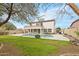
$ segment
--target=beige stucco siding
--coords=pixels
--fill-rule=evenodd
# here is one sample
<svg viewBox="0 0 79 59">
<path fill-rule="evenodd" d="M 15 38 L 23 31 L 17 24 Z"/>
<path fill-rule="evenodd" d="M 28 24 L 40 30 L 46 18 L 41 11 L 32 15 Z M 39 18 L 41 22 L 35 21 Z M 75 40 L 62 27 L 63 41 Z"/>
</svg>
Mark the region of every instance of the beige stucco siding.
<svg viewBox="0 0 79 59">
<path fill-rule="evenodd" d="M 55 27 L 55 22 L 53 21 L 49 21 L 51 22 L 44 22 L 43 24 L 43 28 L 48 29 L 52 29 L 52 33 L 54 33 Z"/>
<path fill-rule="evenodd" d="M 40 29 L 41 32 L 46 32 L 50 33 L 48 32 L 54 33 L 55 29 L 55 21 L 53 20 L 46 20 L 48 21 L 36 22 L 32 22 L 31 25 L 26 27 L 25 29 L 38 29 L 36 30 Z"/>
<path fill-rule="evenodd" d="M 43 22 L 43 27 L 46 28 L 53 29 L 54 27 L 54 21 L 50 21 L 52 22 Z"/>
<path fill-rule="evenodd" d="M 42 27 L 40 26 L 29 26 L 24 29 L 42 29 Z"/>
</svg>

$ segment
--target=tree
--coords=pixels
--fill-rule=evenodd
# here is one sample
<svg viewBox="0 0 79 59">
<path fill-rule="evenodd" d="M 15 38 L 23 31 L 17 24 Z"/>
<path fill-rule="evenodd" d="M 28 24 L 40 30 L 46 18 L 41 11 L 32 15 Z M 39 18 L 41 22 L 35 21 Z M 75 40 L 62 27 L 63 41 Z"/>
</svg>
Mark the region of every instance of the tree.
<svg viewBox="0 0 79 59">
<path fill-rule="evenodd" d="M 33 19 L 36 14 L 37 10 L 37 5 L 35 4 L 30 3 L 24 4 L 26 3 L 20 4 L 21 3 L 16 4 L 15 2 L 15 4 L 11 3 L 6 3 L 2 4 L 4 3 L 0 4 L 0 8 L 1 6 L 0 11 L 1 16 L 2 15 L 6 14 L 7 16 L 8 17 L 4 20 L 2 19 L 1 23 L 0 21 L 0 26 L 1 26 L 6 23 L 12 18 L 12 19 L 17 17 L 19 19 L 28 21 L 28 18 L 29 20 L 31 16 L 32 18 Z M 16 21 L 18 21 L 17 19 Z"/>
<path fill-rule="evenodd" d="M 61 32 L 61 28 L 59 26 L 57 29 L 56 27 L 56 32 L 59 33 Z"/>
<path fill-rule="evenodd" d="M 5 21 L 2 22 L 0 22 L 0 26 L 2 26 L 4 24 L 7 23 L 11 16 L 12 12 L 13 3 L 11 3 L 9 7 L 5 7 L 5 5 L 2 4 L 0 5 L 3 8 L 1 9 L 2 13 L 4 10 L 3 11 L 4 7 L 5 7 L 6 9 L 5 9 L 5 12 L 7 10 L 8 13 L 7 14 L 8 14 L 8 16 Z M 3 7 L 1 5 L 3 5 Z M 2 14 L 3 14 L 3 13 Z"/>
<path fill-rule="evenodd" d="M 44 3 L 46 4 L 42 3 L 41 4 L 39 3 L 1 3 L 0 6 L 0 15 L 2 15 L 6 14 L 7 18 L 5 20 L 1 19 L 3 20 L 0 19 L 0 26 L 1 26 L 6 23 L 11 19 L 13 20 L 16 21 L 21 21 L 19 22 L 26 21 L 24 22 L 28 21 L 26 22 L 31 22 L 32 19 L 34 19 L 35 21 L 36 15 L 40 14 L 38 13 L 40 10 L 41 7 L 44 11 L 47 11 L 49 7 L 50 6 L 54 6 L 63 5 L 63 4 L 53 3 L 48 4 L 50 3 Z M 64 2 L 64 7 L 60 10 L 59 8 L 58 10 L 59 12 L 58 17 L 60 13 L 61 14 L 64 15 L 65 13 L 69 15 L 70 15 L 65 9 L 65 8 L 68 4 L 75 12 L 75 13 L 79 14 L 79 10 L 74 3 L 68 3 L 70 4 L 65 3 Z M 19 19 L 16 19 L 17 18 Z M 14 19 L 15 19 L 16 20 L 14 20 Z"/>
<path fill-rule="evenodd" d="M 9 22 L 5 24 L 0 27 L 6 30 L 15 30 L 16 29 L 15 24 L 14 26 L 13 24 Z"/>
<path fill-rule="evenodd" d="M 46 11 L 49 7 L 50 6 L 63 5 L 65 6 L 60 10 L 60 7 L 58 10 L 60 14 L 64 14 L 65 13 L 69 15 L 70 15 L 65 9 L 67 5 L 72 8 L 73 11 L 78 15 L 79 15 L 79 9 L 75 3 L 65 3 L 61 4 L 60 2 L 60 4 L 54 3 L 49 3 L 51 4 L 47 4 L 44 6 L 43 7 Z M 43 4 L 42 3 L 42 5 L 43 5 Z M 46 8 L 45 9 L 45 7 L 46 7 Z"/>
<path fill-rule="evenodd" d="M 69 3 L 68 5 L 70 6 L 77 15 L 79 15 L 79 8 L 73 3 Z"/>
</svg>

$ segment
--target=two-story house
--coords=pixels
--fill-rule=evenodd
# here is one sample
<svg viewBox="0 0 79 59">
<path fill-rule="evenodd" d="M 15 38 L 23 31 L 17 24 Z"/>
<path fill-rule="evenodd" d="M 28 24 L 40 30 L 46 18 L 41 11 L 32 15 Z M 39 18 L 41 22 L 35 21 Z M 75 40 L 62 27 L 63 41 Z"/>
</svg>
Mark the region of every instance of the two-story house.
<svg viewBox="0 0 79 59">
<path fill-rule="evenodd" d="M 36 33 L 43 34 L 50 33 L 54 33 L 55 31 L 55 20 L 48 20 L 44 21 L 34 22 L 31 22 L 29 26 L 25 27 L 26 30 L 28 30 L 28 33 Z"/>
</svg>

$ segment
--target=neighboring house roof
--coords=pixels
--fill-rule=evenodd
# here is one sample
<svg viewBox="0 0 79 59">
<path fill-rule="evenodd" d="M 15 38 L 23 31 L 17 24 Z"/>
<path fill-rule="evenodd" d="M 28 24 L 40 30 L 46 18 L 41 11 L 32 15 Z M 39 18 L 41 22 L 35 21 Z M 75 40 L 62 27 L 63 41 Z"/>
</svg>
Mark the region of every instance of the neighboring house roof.
<svg viewBox="0 0 79 59">
<path fill-rule="evenodd" d="M 70 26 L 70 27 L 74 26 L 72 25 L 79 21 L 79 19 L 78 19 L 73 22 L 72 23 Z"/>
</svg>

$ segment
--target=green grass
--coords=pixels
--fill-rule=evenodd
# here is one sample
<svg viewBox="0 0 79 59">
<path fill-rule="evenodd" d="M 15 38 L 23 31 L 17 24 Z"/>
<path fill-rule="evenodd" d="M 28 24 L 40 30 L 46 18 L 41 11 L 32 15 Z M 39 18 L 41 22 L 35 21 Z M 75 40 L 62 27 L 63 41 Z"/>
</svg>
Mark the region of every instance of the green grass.
<svg viewBox="0 0 79 59">
<path fill-rule="evenodd" d="M 15 47 L 21 52 L 24 54 L 22 55 L 28 55 L 32 56 L 39 55 L 37 56 L 50 55 L 56 55 L 59 51 L 59 46 L 65 46 L 69 45 L 69 42 L 65 41 L 49 40 L 45 39 L 39 39 L 27 37 L 23 37 L 11 36 L 0 36 L 0 42 L 7 43 Z"/>
</svg>

